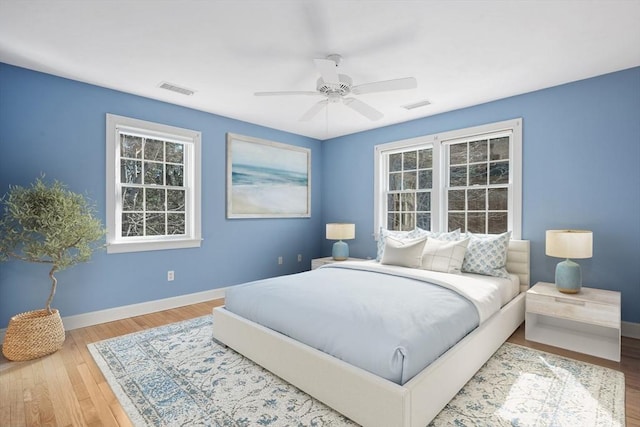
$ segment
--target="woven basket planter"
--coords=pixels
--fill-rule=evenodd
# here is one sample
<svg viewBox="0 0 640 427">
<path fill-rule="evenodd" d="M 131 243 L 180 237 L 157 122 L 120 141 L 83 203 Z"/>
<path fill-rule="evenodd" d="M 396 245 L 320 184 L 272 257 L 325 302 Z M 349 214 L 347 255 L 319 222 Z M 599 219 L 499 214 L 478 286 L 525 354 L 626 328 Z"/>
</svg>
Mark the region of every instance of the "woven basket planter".
<svg viewBox="0 0 640 427">
<path fill-rule="evenodd" d="M 2 351 L 6 358 L 13 361 L 23 361 L 38 358 L 52 353 L 60 349 L 63 345 L 65 338 L 65 330 L 58 310 L 53 308 L 50 314 L 46 309 L 21 313 L 12 317 L 9 322 L 5 335 Z"/>
</svg>

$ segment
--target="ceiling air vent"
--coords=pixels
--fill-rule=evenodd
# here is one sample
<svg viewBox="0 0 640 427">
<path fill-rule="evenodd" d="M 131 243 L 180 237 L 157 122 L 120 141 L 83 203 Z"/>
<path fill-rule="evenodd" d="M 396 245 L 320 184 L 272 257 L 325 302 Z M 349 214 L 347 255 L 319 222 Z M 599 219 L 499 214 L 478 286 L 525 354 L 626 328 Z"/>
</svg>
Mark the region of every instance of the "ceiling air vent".
<svg viewBox="0 0 640 427">
<path fill-rule="evenodd" d="M 169 83 L 165 82 L 161 82 L 159 86 L 161 88 L 168 90 L 185 95 L 190 96 L 194 94 L 194 91 Z"/>
<path fill-rule="evenodd" d="M 403 105 L 402 108 L 404 108 L 408 110 L 410 110 L 426 106 L 431 104 L 428 100 L 424 100 L 422 101 L 416 102 L 411 104 Z"/>
</svg>

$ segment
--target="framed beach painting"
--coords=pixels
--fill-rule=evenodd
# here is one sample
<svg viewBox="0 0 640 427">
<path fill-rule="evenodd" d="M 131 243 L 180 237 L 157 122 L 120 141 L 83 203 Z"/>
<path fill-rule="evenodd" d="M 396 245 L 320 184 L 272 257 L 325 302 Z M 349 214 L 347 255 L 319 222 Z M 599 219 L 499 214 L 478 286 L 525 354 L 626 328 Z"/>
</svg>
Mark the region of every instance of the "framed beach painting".
<svg viewBox="0 0 640 427">
<path fill-rule="evenodd" d="M 289 217 L 310 217 L 311 166 L 311 149 L 231 133 L 227 133 L 227 218 L 266 218 Z"/>
</svg>

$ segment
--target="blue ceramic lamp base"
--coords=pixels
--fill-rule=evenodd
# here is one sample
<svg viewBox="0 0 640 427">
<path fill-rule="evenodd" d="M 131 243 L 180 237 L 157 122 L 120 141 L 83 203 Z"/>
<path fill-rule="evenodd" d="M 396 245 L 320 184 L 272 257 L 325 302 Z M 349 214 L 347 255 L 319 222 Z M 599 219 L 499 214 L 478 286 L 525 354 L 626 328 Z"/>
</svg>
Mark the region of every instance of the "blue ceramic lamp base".
<svg viewBox="0 0 640 427">
<path fill-rule="evenodd" d="M 559 291 L 564 293 L 573 294 L 578 293 L 581 288 L 581 269 L 579 264 L 568 259 L 558 263 L 556 268 L 555 279 L 556 286 Z"/>
<path fill-rule="evenodd" d="M 349 255 L 349 249 L 348 244 L 340 240 L 334 243 L 332 249 L 332 256 L 334 260 L 341 261 L 348 259 Z"/>
</svg>

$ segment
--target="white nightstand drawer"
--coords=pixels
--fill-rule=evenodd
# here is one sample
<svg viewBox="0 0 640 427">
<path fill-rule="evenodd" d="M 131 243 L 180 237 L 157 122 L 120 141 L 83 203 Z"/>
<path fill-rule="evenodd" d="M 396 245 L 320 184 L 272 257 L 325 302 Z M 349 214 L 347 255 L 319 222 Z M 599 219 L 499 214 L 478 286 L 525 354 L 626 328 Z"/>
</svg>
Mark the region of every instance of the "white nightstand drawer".
<svg viewBox="0 0 640 427">
<path fill-rule="evenodd" d="M 582 288 L 578 294 L 561 294 L 553 283 L 539 282 L 527 291 L 526 298 L 525 329 L 525 339 L 584 353 L 620 362 L 620 349 L 621 345 L 620 334 L 621 327 L 620 318 L 620 310 L 621 296 L 620 292 L 590 288 Z"/>
<path fill-rule="evenodd" d="M 541 314 L 609 327 L 618 327 L 620 322 L 620 316 L 619 307 L 614 305 L 604 304 L 573 297 L 555 296 L 528 294 L 526 302 L 527 312 Z"/>
</svg>

